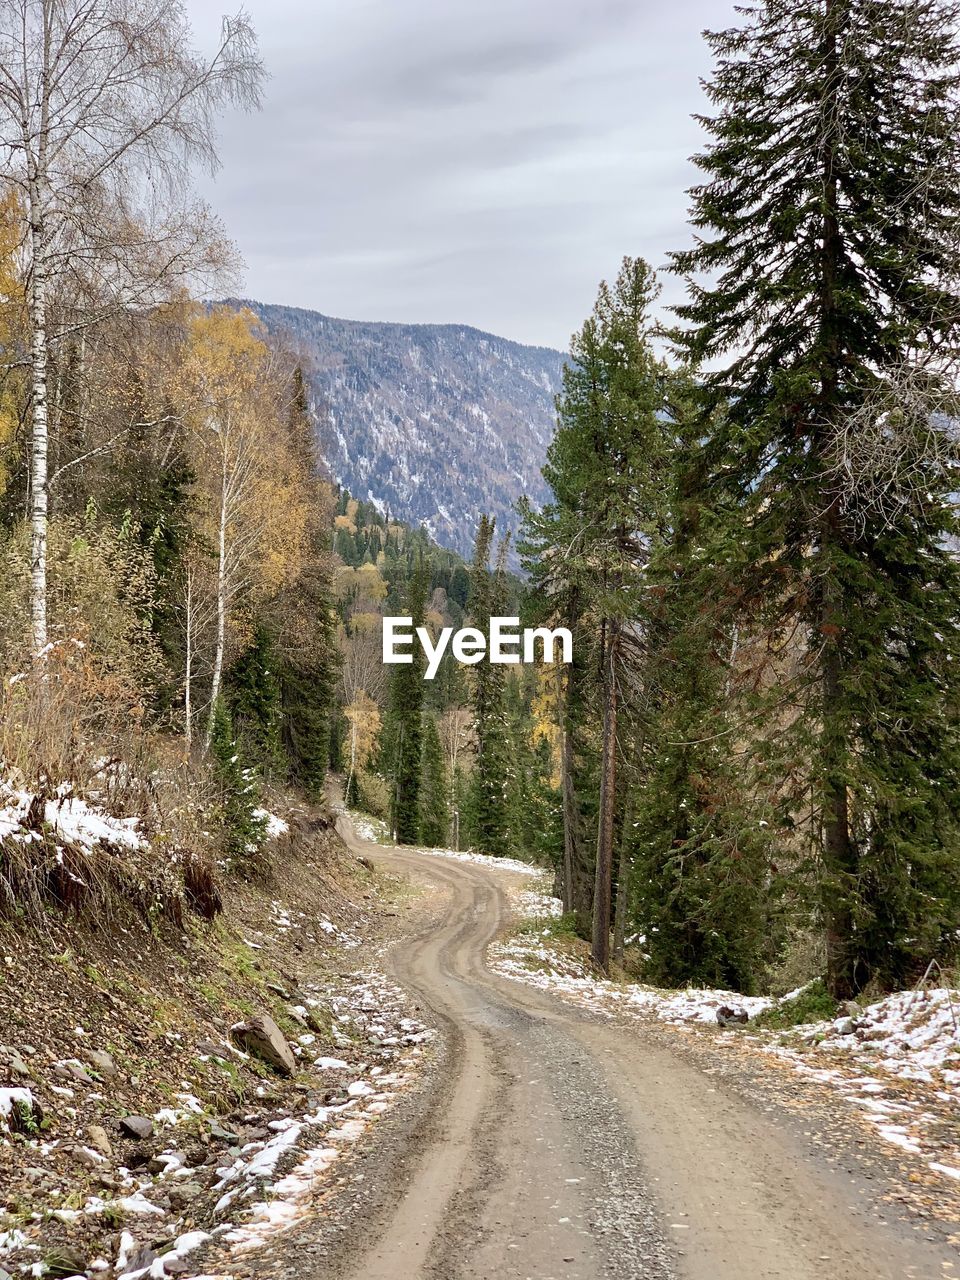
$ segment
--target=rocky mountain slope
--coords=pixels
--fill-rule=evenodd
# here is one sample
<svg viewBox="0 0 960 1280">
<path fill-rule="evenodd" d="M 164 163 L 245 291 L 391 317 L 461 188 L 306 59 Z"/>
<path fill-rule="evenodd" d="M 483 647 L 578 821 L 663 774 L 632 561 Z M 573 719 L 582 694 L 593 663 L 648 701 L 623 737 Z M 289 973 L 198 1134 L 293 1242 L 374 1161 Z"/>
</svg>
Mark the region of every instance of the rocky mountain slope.
<svg viewBox="0 0 960 1280">
<path fill-rule="evenodd" d="M 310 310 L 246 301 L 271 331 L 284 335 L 307 359 L 313 402 L 333 476 L 354 494 L 407 523 L 423 523 L 437 540 L 469 557 L 477 517 L 485 511 L 496 515 L 499 529 L 516 528 L 514 505 L 523 494 L 540 503 L 546 495 L 540 471 L 555 422 L 554 402 L 566 357 L 558 351 L 521 345 L 465 326 L 357 322 L 331 318 Z"/>
</svg>

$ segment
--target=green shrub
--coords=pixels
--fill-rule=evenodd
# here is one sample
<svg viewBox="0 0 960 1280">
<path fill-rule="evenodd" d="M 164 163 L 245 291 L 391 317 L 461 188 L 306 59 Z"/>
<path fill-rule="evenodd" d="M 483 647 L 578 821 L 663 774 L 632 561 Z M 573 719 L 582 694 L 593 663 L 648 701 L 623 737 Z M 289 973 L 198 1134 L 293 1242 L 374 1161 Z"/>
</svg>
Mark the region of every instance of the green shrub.
<svg viewBox="0 0 960 1280">
<path fill-rule="evenodd" d="M 791 998 L 783 1000 L 757 1016 L 753 1022 L 754 1026 L 771 1029 L 783 1029 L 804 1024 L 830 1020 L 837 1016 L 837 1003 L 829 993 L 822 979 L 816 979 Z"/>
</svg>

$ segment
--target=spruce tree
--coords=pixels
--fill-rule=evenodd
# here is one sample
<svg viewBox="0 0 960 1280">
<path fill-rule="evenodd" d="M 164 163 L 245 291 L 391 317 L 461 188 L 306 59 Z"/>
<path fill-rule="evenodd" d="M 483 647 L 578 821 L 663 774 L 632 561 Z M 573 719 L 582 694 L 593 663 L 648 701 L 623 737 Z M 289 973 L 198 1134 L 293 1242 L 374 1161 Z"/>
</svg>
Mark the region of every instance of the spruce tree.
<svg viewBox="0 0 960 1280">
<path fill-rule="evenodd" d="M 697 398 L 681 377 L 673 377 L 669 401 L 683 447 L 677 451 L 671 494 L 669 534 L 654 550 L 647 568 L 646 651 L 642 674 L 643 706 L 637 719 L 629 820 L 624 846 L 631 872 L 629 885 L 618 885 L 618 904 L 645 938 L 647 979 L 664 986 L 705 985 L 751 993 L 764 983 L 766 964 L 776 957 L 777 933 L 773 900 L 778 886 L 768 836 L 772 815 L 769 799 L 741 748 L 743 709 L 729 661 L 737 637 L 723 593 L 717 593 L 713 552 L 714 514 L 704 501 L 689 417 Z"/>
<path fill-rule="evenodd" d="M 420 797 L 420 838 L 423 844 L 429 847 L 442 847 L 446 844 L 449 825 L 448 796 L 448 781 L 437 724 L 433 716 L 427 715 L 424 720 Z"/>
<path fill-rule="evenodd" d="M 472 699 L 476 740 L 475 766 L 471 775 L 468 822 L 472 842 L 490 856 L 505 856 L 509 851 L 506 804 L 506 776 L 508 765 L 508 739 L 504 700 L 504 667 L 485 659 L 472 667 Z M 503 614 L 504 553 L 499 554 L 496 569 L 491 569 L 490 560 L 496 524 L 492 517 L 482 514 L 476 537 L 468 605 L 471 624 L 484 633 L 488 631 L 491 616 Z"/>
<path fill-rule="evenodd" d="M 597 715 L 602 723 L 591 954 L 602 971 L 608 969 L 617 806 L 618 723 L 621 687 L 635 648 L 640 571 L 652 544 L 662 534 L 664 473 L 669 455 L 669 430 L 661 419 L 665 369 L 653 352 L 651 307 L 659 291 L 653 271 L 642 259 L 626 259 L 613 286 L 602 283 L 593 313 L 571 342 L 572 363 L 564 369 L 558 430 L 548 452 L 544 476 L 555 495 L 540 517 L 529 521 L 528 537 L 553 593 L 576 601 L 582 619 L 588 618 L 599 639 L 596 661 Z"/>
<path fill-rule="evenodd" d="M 682 341 L 693 362 L 707 364 L 708 406 L 729 406 L 704 446 L 712 503 L 728 513 L 719 579 L 734 584 L 743 625 L 781 656 L 765 717 L 768 730 L 756 747 L 782 779 L 781 822 L 786 850 L 818 867 L 830 991 L 850 997 L 872 980 L 899 985 L 951 948 L 958 926 L 957 826 L 960 777 L 956 716 L 958 569 L 947 543 L 956 530 L 953 461 L 928 413 L 912 412 L 901 389 L 921 376 L 936 384 L 940 363 L 957 349 L 960 301 L 954 286 L 960 213 L 957 5 L 936 0 L 821 0 L 803 5 L 771 0 L 745 8 L 741 27 L 709 36 L 717 67 L 706 89 L 715 111 L 703 121 L 711 140 L 697 160 L 704 178 L 692 193 L 697 246 L 675 256 L 675 267 L 691 279 Z"/>
<path fill-rule="evenodd" d="M 235 734 L 244 758 L 262 775 L 271 776 L 283 768 L 281 687 L 277 668 L 279 662 L 271 635 L 261 622 L 255 626 L 251 644 L 232 664 L 227 676 L 226 688 Z"/>
<path fill-rule="evenodd" d="M 330 532 L 320 518 L 309 529 L 308 563 L 297 584 L 295 642 L 285 646 L 279 666 L 280 693 L 282 708 L 282 741 L 291 782 L 302 788 L 312 801 L 322 800 L 328 765 L 337 768 L 338 727 L 331 712 L 338 673 L 335 623 L 330 576 Z M 299 366 L 294 370 L 289 429 L 300 456 L 306 460 L 318 509 L 323 512 L 326 498 L 304 375 Z"/>
<path fill-rule="evenodd" d="M 417 844 L 420 837 L 420 798 L 423 700 L 424 696 L 424 660 L 421 646 L 414 645 L 412 663 L 395 665 L 390 682 L 390 694 L 385 745 L 386 767 L 391 787 L 391 823 L 396 841 L 401 844 Z M 414 629 L 424 624 L 426 581 L 422 566 L 413 575 L 407 591 L 406 610 Z"/>
<path fill-rule="evenodd" d="M 242 761 L 226 699 L 222 696 L 217 699 L 213 710 L 210 749 L 215 778 L 219 786 L 224 849 L 231 861 L 239 866 L 255 857 L 263 843 L 266 831 L 265 819 L 256 814 L 259 798 L 252 770 Z"/>
</svg>

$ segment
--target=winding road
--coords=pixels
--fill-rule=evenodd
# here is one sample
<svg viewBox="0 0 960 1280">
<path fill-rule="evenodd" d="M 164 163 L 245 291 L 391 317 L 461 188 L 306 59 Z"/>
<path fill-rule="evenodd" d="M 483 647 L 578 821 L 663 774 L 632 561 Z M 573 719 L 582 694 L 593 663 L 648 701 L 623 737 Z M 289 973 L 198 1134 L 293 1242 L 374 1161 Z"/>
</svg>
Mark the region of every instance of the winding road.
<svg viewBox="0 0 960 1280">
<path fill-rule="evenodd" d="M 485 964 L 485 949 L 509 921 L 508 873 L 483 866 L 360 842 L 346 821 L 342 833 L 359 853 L 428 890 L 429 918 L 419 931 L 394 945 L 390 954 L 394 978 L 436 1020 L 445 1042 L 431 1101 L 384 1178 L 392 1181 L 367 1207 L 362 1234 L 335 1270 L 349 1280 L 592 1280 L 600 1277 L 693 1280 L 885 1280 L 960 1275 L 960 1257 L 950 1247 L 888 1209 L 850 1167 L 838 1168 L 776 1110 L 750 1103 L 720 1078 L 698 1068 L 640 1025 L 601 1021 L 546 994 L 492 973 Z"/>
</svg>

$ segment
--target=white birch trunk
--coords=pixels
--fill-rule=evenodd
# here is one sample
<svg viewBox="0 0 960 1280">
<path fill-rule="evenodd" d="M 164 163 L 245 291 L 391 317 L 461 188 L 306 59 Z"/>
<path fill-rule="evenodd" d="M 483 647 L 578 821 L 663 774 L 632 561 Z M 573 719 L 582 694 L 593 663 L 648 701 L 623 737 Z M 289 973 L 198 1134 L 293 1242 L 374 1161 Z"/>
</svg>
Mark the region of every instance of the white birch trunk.
<svg viewBox="0 0 960 1280">
<path fill-rule="evenodd" d="M 49 496 L 48 316 L 50 274 L 48 213 L 49 193 L 48 153 L 50 69 L 50 25 L 44 12 L 42 61 L 38 86 L 39 102 L 39 128 L 34 155 L 26 111 L 22 120 L 24 149 L 28 159 L 28 200 L 30 263 L 30 286 L 28 296 L 28 317 L 31 333 L 31 406 L 30 486 L 31 569 L 30 607 L 32 640 L 35 657 L 41 655 L 48 642 L 47 609 L 47 559 Z"/>
<path fill-rule="evenodd" d="M 32 429 L 30 463 L 31 588 L 30 593 L 32 639 L 34 654 L 39 656 L 47 644 L 47 547 L 49 509 L 48 470 L 49 441 L 47 383 L 48 366 L 46 257 L 42 215 L 39 211 L 31 225 L 32 261 L 32 279 L 30 293 L 30 321 L 32 329 L 31 362 Z"/>
<path fill-rule="evenodd" d="M 224 657 L 227 601 L 226 530 L 227 520 L 228 482 L 226 452 L 224 450 L 218 533 L 217 597 L 216 606 L 216 637 L 211 690 L 211 698 L 205 743 L 205 748 L 209 749 L 213 731 L 216 703 L 220 693 Z"/>
</svg>

